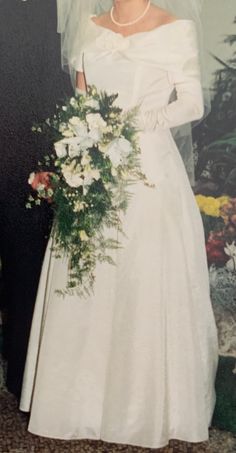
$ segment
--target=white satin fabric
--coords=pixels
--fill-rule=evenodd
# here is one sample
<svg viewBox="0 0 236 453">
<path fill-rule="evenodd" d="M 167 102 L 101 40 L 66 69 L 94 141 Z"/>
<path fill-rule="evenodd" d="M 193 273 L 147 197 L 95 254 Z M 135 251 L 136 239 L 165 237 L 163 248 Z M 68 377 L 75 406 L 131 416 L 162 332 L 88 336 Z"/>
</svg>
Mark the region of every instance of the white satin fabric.
<svg viewBox="0 0 236 453">
<path fill-rule="evenodd" d="M 112 93 L 119 93 L 118 103 L 126 109 L 139 104 L 142 112 L 141 120 L 145 129 L 140 135 L 141 159 L 143 169 L 150 181 L 156 184 L 155 190 L 139 183 L 131 188 L 133 196 L 123 222 L 126 237 L 121 237 L 123 248 L 113 253 L 117 265 L 99 264 L 96 271 L 95 294 L 85 300 L 75 296 L 62 299 L 54 292 L 66 283 L 67 261 L 55 258 L 48 247 L 42 271 L 30 340 L 21 401 L 21 410 L 31 410 L 29 430 L 37 435 L 65 439 L 102 439 L 106 441 L 156 448 L 166 445 L 173 438 L 193 442 L 206 441 L 215 401 L 214 382 L 217 363 L 217 334 L 209 294 L 208 274 L 201 218 L 181 158 L 171 135 L 170 128 L 202 116 L 202 101 L 194 24 L 186 20 L 180 20 L 149 32 L 141 33 L 125 38 L 90 22 L 94 30 L 94 39 L 78 59 L 75 69 L 85 71 L 87 83 Z M 169 98 L 175 86 L 178 94 L 178 100 L 168 106 Z M 149 130 L 152 114 L 155 125 Z"/>
</svg>

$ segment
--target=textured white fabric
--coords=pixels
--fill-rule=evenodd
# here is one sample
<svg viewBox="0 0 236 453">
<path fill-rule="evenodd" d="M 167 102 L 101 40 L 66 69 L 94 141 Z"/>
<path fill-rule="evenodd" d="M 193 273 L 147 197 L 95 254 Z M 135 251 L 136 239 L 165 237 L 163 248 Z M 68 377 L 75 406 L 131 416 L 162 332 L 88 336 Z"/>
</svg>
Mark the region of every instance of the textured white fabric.
<svg viewBox="0 0 236 453">
<path fill-rule="evenodd" d="M 215 402 L 214 383 L 217 361 L 217 334 L 209 294 L 208 274 L 204 244 L 204 234 L 200 215 L 180 156 L 169 128 L 202 115 L 202 98 L 199 79 L 194 23 L 182 20 L 149 32 L 137 34 L 127 38 L 91 23 L 96 36 L 77 61 L 75 69 L 85 71 L 87 83 L 119 95 L 118 102 L 125 110 L 139 104 L 142 112 L 152 111 L 159 112 L 156 118 L 157 127 L 150 131 L 148 126 L 140 133 L 141 159 L 143 169 L 150 181 L 156 184 L 155 190 L 139 183 L 131 187 L 133 196 L 123 222 L 126 238 L 121 237 L 123 248 L 113 252 L 117 265 L 99 264 L 96 270 L 95 294 L 85 300 L 75 296 L 62 299 L 54 292 L 65 285 L 68 261 L 54 258 L 48 246 L 39 287 L 30 341 L 21 402 L 21 410 L 31 410 L 29 430 L 38 435 L 66 439 L 89 438 L 153 448 L 163 447 L 171 438 L 194 442 L 206 440 Z M 175 85 L 181 97 L 172 105 L 167 105 Z"/>
</svg>

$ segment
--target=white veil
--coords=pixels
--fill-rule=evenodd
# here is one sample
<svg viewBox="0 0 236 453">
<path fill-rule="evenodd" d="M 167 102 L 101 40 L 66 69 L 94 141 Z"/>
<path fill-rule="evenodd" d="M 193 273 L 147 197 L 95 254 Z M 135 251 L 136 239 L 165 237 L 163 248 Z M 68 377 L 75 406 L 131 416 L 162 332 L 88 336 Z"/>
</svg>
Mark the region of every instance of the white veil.
<svg viewBox="0 0 236 453">
<path fill-rule="evenodd" d="M 71 74 L 72 84 L 75 79 L 74 64 L 75 60 L 83 50 L 85 43 L 93 39 L 92 33 L 93 27 L 89 27 L 89 19 L 92 14 L 100 14 L 107 11 L 112 7 L 113 0 L 57 0 L 58 10 L 58 31 L 61 35 L 61 42 L 62 64 L 63 69 Z M 201 13 L 204 0 L 152 0 L 152 3 L 168 11 L 180 19 L 190 19 L 195 22 L 199 44 L 199 57 L 201 68 L 203 95 L 204 93 L 205 116 L 210 112 L 210 96 L 209 83 L 207 79 L 207 74 L 205 70 L 205 50 L 202 28 Z M 197 124 L 188 124 L 171 130 L 176 141 L 185 165 L 191 184 L 194 185 L 194 157 L 192 141 L 192 127 Z"/>
</svg>

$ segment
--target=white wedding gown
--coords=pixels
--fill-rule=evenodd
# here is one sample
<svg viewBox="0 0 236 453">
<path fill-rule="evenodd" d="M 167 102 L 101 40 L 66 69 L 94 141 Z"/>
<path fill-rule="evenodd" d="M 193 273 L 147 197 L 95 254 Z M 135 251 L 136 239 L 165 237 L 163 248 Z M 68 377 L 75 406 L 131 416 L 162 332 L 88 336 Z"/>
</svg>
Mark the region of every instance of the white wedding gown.
<svg viewBox="0 0 236 453">
<path fill-rule="evenodd" d="M 29 432 L 48 437 L 66 439 L 102 439 L 109 442 L 122 443 L 154 448 L 165 446 L 171 438 L 197 443 L 206 440 L 215 402 L 214 383 L 217 361 L 217 334 L 209 294 L 209 288 L 202 222 L 181 157 L 169 129 L 200 117 L 202 113 L 202 100 L 194 23 L 184 19 L 149 31 L 126 37 L 91 23 L 95 36 L 78 60 L 77 70 L 84 70 L 87 82 L 111 93 L 119 93 L 118 105 L 127 109 L 139 104 L 143 110 L 158 109 L 156 130 L 140 132 L 141 158 L 143 169 L 150 181 L 156 184 L 155 188 L 146 187 L 140 182 L 132 187 L 133 196 L 123 222 L 126 238 L 121 237 L 123 248 L 114 252 L 117 265 L 99 264 L 96 270 L 95 294 L 85 300 L 75 296 L 62 298 L 54 291 L 65 286 L 68 261 L 54 258 L 49 242 L 42 271 L 32 328 L 20 407 L 25 411 L 31 411 Z M 178 100 L 167 105 L 175 86 Z"/>
</svg>

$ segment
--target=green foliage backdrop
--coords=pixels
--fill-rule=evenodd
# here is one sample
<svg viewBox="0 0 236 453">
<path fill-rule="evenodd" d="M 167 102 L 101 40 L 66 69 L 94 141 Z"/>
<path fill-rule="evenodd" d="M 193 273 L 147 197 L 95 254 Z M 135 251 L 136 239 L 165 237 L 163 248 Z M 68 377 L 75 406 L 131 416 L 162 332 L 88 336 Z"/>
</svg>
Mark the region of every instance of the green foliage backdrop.
<svg viewBox="0 0 236 453">
<path fill-rule="evenodd" d="M 236 110 L 236 34 L 232 34 L 225 37 L 225 45 L 232 47 L 232 56 L 230 60 L 224 62 L 215 55 L 210 56 L 218 61 L 219 68 L 216 72 L 212 90 L 212 111 L 205 120 L 195 131 L 194 139 L 198 153 L 198 159 L 196 167 L 196 180 L 195 193 L 216 198 L 226 194 L 231 198 L 233 205 L 230 215 L 230 232 L 231 244 L 236 242 Z M 218 262 L 215 266 L 210 267 L 210 273 L 212 300 L 219 333 L 220 355 L 219 366 L 216 383 L 217 401 L 213 422 L 214 426 L 231 431 L 236 433 L 236 271 L 228 272 L 227 268 Z M 214 222 L 211 217 L 209 222 L 204 222 L 206 237 L 209 237 L 209 230 Z M 215 250 L 210 249 L 214 257 L 219 256 L 219 249 L 216 250 L 220 243 L 218 235 L 218 242 L 215 240 Z M 236 264 L 236 255 L 234 259 Z M 220 251 L 224 253 L 224 249 Z"/>
</svg>

